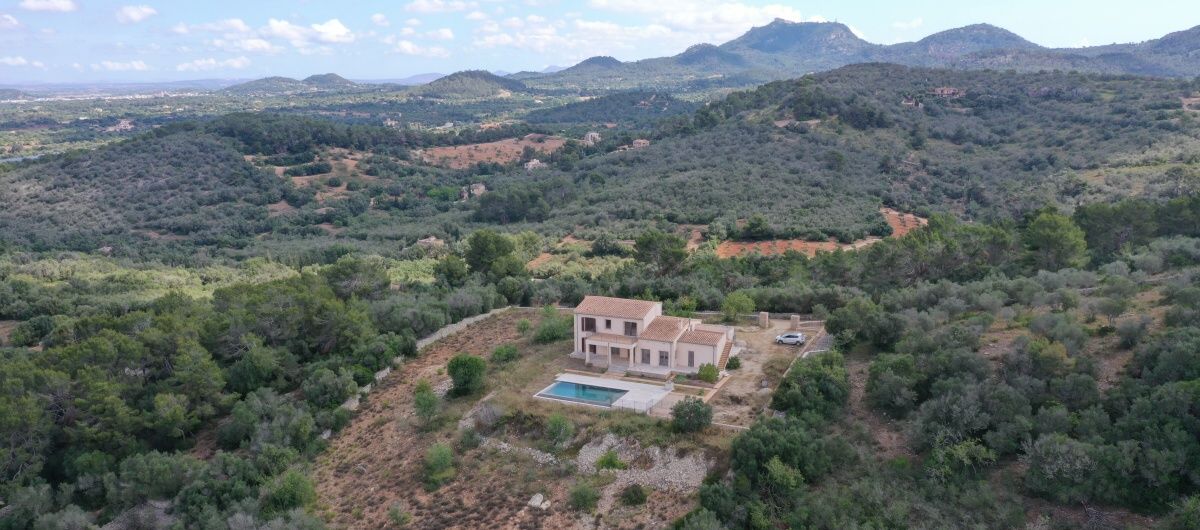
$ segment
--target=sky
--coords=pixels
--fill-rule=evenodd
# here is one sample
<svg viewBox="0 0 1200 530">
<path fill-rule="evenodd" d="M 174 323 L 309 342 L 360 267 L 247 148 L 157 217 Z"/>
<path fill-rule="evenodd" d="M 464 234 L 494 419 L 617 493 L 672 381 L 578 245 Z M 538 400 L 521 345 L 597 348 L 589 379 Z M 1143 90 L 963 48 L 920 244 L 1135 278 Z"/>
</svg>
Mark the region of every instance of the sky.
<svg viewBox="0 0 1200 530">
<path fill-rule="evenodd" d="M 593 55 L 609 55 L 625 61 L 676 54 L 701 41 L 718 44 L 775 19 L 842 22 L 868 41 L 887 44 L 915 40 L 938 31 L 980 22 L 998 25 L 1044 46 L 1069 47 L 1143 41 L 1200 24 L 1200 10 L 1185 8 L 1195 0 L 1085 1 L 1022 0 L 953 2 L 930 0 L 877 1 L 831 0 L 801 1 L 762 0 L 400 0 L 396 1 L 260 0 L 0 0 L 0 83 L 123 82 L 223 78 L 253 78 L 275 75 L 300 77 L 333 71 L 351 79 L 394 79 L 422 73 L 480 69 L 511 71 L 540 70 L 551 65 L 568 66 Z"/>
</svg>

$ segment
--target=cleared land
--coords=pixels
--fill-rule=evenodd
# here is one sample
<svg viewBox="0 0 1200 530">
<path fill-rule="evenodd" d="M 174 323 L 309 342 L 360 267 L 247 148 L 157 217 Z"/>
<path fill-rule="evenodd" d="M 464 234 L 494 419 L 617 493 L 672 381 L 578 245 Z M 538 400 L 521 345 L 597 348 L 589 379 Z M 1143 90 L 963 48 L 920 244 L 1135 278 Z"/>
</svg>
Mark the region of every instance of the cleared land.
<svg viewBox="0 0 1200 530">
<path fill-rule="evenodd" d="M 870 237 L 845 244 L 834 241 L 811 241 L 800 239 L 772 240 L 752 242 L 726 241 L 717 246 L 717 255 L 722 258 L 728 258 L 756 253 L 763 255 L 777 255 L 792 251 L 803 253 L 811 257 L 818 252 L 830 252 L 838 250 L 856 250 L 880 241 L 878 237 Z M 927 224 L 928 220 L 912 214 L 900 212 L 889 208 L 881 208 L 880 211 L 894 231 L 890 237 L 901 237 L 913 230 Z"/>
<path fill-rule="evenodd" d="M 748 428 L 770 403 L 772 393 L 781 381 L 783 375 L 794 360 L 806 352 L 817 348 L 820 336 L 824 334 L 822 322 L 816 321 L 807 321 L 798 328 L 810 338 L 804 346 L 783 345 L 775 343 L 775 336 L 792 330 L 789 320 L 772 319 L 768 329 L 752 325 L 737 327 L 737 341 L 745 341 L 745 347 L 740 355 L 741 368 L 730 371 L 729 379 L 709 402 L 714 408 L 714 422 Z"/>
<path fill-rule="evenodd" d="M 352 423 L 332 438 L 329 446 L 313 467 L 319 498 L 317 511 L 335 528 L 389 528 L 388 510 L 394 506 L 412 516 L 409 528 L 662 528 L 694 507 L 693 492 L 727 448 L 733 432 L 715 427 L 697 436 L 674 435 L 660 420 L 628 412 L 560 404 L 531 397 L 564 370 L 578 368 L 579 360 L 568 359 L 569 340 L 536 346 L 516 332 L 520 319 L 541 320 L 537 311 L 513 309 L 475 323 L 431 345 L 383 379 L 363 403 Z M 427 379 L 438 392 L 451 387 L 444 366 L 455 353 L 465 352 L 490 358 L 491 350 L 504 343 L 516 344 L 522 357 L 506 365 L 489 367 L 488 388 L 480 395 L 445 400 L 440 421 L 426 427 L 414 416 L 412 394 L 418 380 Z M 422 486 L 424 454 L 436 442 L 454 447 L 457 478 L 430 492 Z M 589 482 L 602 492 L 597 515 L 576 513 L 568 504 L 568 492 L 579 481 Z M 575 437 L 562 447 L 547 447 L 544 422 L 553 413 L 564 414 L 575 426 Z M 627 508 L 615 500 L 620 488 L 629 483 L 643 484 L 649 491 L 648 504 Z M 484 440 L 477 448 L 458 444 L 462 417 L 472 418 L 461 424 L 477 423 Z M 619 471 L 594 471 L 595 460 L 611 447 L 629 467 Z M 527 506 L 532 496 L 541 493 L 550 504 L 545 510 Z M 488 427 L 474 418 L 495 417 Z"/>
<path fill-rule="evenodd" d="M 530 134 L 520 138 L 514 138 L 485 143 L 430 148 L 420 151 L 419 156 L 427 164 L 454 169 L 464 169 L 482 163 L 510 164 L 519 160 L 526 146 L 542 154 L 553 153 L 567 143 L 565 138 L 535 134 Z"/>
</svg>

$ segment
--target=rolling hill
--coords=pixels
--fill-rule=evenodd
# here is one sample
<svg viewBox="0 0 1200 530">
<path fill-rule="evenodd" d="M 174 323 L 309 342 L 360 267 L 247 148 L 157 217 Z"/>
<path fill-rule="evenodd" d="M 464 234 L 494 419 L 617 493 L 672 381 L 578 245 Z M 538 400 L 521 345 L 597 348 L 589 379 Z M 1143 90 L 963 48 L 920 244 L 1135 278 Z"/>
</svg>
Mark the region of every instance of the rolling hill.
<svg viewBox="0 0 1200 530">
<path fill-rule="evenodd" d="M 625 63 L 609 57 L 593 57 L 565 70 L 549 74 L 522 74 L 521 79 L 530 87 L 550 89 L 609 90 L 634 88 L 697 91 L 726 87 L 745 87 L 857 63 L 884 62 L 904 65 L 964 69 L 1008 69 L 1028 72 L 1059 69 L 1094 73 L 1125 74 L 1188 78 L 1200 75 L 1200 26 L 1141 43 L 1073 49 L 1044 48 L 1004 29 L 986 24 L 977 24 L 936 33 L 918 41 L 888 45 L 873 44 L 855 35 L 846 25 L 834 22 L 791 22 L 779 19 L 765 26 L 754 28 L 736 39 L 720 45 L 699 44 L 677 55 Z"/>
<path fill-rule="evenodd" d="M 263 78 L 227 87 L 221 92 L 234 95 L 281 95 L 301 93 L 355 90 L 369 86 L 353 82 L 333 73 L 328 73 L 310 76 L 302 80 L 278 76 Z"/>
<path fill-rule="evenodd" d="M 440 99 L 472 99 L 496 97 L 516 92 L 528 92 L 529 88 L 520 81 L 495 75 L 489 72 L 480 70 L 471 70 L 453 73 L 412 89 L 411 94 Z"/>
</svg>

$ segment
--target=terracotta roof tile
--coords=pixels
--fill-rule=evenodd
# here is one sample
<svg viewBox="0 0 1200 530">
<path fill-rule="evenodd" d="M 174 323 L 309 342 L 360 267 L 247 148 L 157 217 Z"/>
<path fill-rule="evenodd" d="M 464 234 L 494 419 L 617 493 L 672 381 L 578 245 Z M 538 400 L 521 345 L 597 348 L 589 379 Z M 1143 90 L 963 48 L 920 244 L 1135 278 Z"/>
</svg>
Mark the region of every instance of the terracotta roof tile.
<svg viewBox="0 0 1200 530">
<path fill-rule="evenodd" d="M 595 315 L 627 319 L 642 319 L 656 307 L 657 302 L 598 296 L 586 296 L 582 302 L 574 310 L 574 314 Z"/>
<path fill-rule="evenodd" d="M 724 334 L 717 332 L 693 330 L 683 334 L 679 341 L 685 343 L 691 344 L 716 346 L 724 336 Z"/>
<path fill-rule="evenodd" d="M 659 316 L 654 318 L 641 334 L 640 339 L 671 342 L 677 339 L 682 335 L 686 328 L 688 323 L 688 319 L 678 317 L 664 316 Z"/>
</svg>

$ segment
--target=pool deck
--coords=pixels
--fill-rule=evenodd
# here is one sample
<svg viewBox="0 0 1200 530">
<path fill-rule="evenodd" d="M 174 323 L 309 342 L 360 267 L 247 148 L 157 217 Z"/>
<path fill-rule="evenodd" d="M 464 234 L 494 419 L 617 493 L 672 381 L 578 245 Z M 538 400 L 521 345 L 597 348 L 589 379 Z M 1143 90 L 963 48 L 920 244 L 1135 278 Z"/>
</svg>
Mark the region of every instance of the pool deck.
<svg viewBox="0 0 1200 530">
<path fill-rule="evenodd" d="M 617 408 L 646 413 L 672 392 L 668 386 L 637 383 L 601 377 L 596 377 L 570 373 L 560 373 L 555 378 L 555 382 L 565 382 L 626 391 L 626 393 L 612 403 L 611 408 Z M 606 408 L 602 406 L 540 395 L 544 390 L 534 397 L 578 405 L 585 405 Z"/>
</svg>

